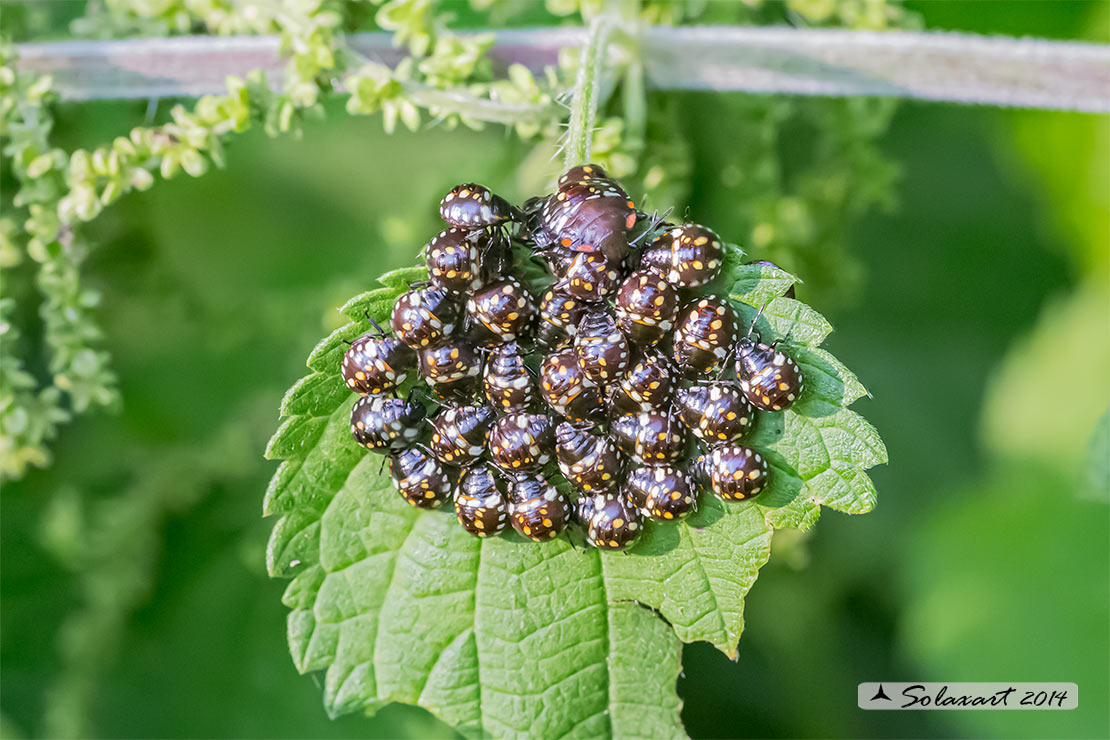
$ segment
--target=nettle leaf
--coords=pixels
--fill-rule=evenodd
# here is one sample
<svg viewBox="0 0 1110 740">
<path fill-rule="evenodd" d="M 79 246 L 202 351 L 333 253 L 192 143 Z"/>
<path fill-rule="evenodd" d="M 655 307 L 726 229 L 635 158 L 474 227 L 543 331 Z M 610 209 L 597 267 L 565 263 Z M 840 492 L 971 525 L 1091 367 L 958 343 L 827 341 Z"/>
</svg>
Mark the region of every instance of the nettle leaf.
<svg viewBox="0 0 1110 740">
<path fill-rule="evenodd" d="M 270 574 L 292 579 L 285 593 L 290 651 L 299 672 L 325 671 L 324 700 L 328 713 L 370 712 L 393 701 L 422 705 L 469 737 L 685 737 L 676 690 L 683 642 L 705 640 L 734 658 L 743 628 L 744 601 L 768 557 L 774 528 L 813 526 L 822 505 L 848 513 L 865 513 L 875 505 L 875 490 L 864 470 L 887 460 L 885 448 L 874 429 L 846 406 L 868 392 L 842 363 L 818 346 L 832 329 L 827 320 L 805 304 L 782 296 L 798 279 L 774 267 L 739 264 L 740 250 L 731 246 L 724 277 L 744 321 L 755 323 L 765 340 L 779 339 L 806 375 L 806 391 L 790 411 L 760 415 L 750 443 L 764 451 L 773 469 L 768 489 L 753 501 L 725 504 L 706 494 L 697 513 L 677 525 L 649 525 L 635 547 L 625 554 L 573 547 L 565 537 L 541 545 L 510 534 L 488 539 L 473 538 L 457 525 L 452 510 L 427 511 L 410 508 L 396 493 L 379 457 L 356 446 L 348 430 L 353 401 L 337 372 L 347 343 L 369 329 L 368 318 L 384 324 L 398 295 L 425 276 L 420 268 L 395 271 L 379 279 L 383 286 L 353 298 L 341 309 L 352 321 L 321 342 L 309 356 L 310 374 L 296 383 L 282 400 L 282 421 L 265 454 L 282 461 L 264 497 L 264 515 L 277 517 L 266 553 Z"/>
</svg>

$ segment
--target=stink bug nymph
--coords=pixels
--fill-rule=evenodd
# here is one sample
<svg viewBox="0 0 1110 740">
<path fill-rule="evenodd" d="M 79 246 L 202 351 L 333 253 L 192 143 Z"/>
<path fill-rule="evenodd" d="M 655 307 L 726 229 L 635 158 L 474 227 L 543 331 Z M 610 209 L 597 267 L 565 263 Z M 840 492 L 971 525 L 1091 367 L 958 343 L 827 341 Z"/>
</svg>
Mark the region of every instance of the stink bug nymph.
<svg viewBox="0 0 1110 740">
<path fill-rule="evenodd" d="M 481 358 L 472 345 L 463 339 L 451 338 L 440 345 L 420 352 L 419 357 L 420 374 L 438 397 L 449 402 L 456 403 L 470 399 L 477 391 L 478 378 L 482 368 Z"/>
<path fill-rule="evenodd" d="M 749 402 L 758 408 L 768 411 L 778 411 L 790 408 L 804 390 L 804 376 L 795 361 L 773 345 L 769 345 L 748 336 L 740 340 L 737 349 L 736 369 L 741 389 Z"/>
<path fill-rule="evenodd" d="M 475 536 L 484 537 L 499 533 L 507 526 L 509 519 L 509 504 L 503 492 L 500 477 L 493 467 L 485 463 L 478 463 L 462 471 L 454 498 L 454 502 L 457 519 L 466 531 Z"/>
<path fill-rule="evenodd" d="M 351 415 L 351 431 L 357 443 L 369 449 L 380 452 L 399 449 L 409 446 L 419 438 L 422 424 L 425 418 L 425 409 L 421 404 L 391 397 L 373 396 L 362 396 L 354 405 Z"/>
<path fill-rule="evenodd" d="M 587 541 L 592 545 L 601 549 L 612 550 L 622 550 L 631 545 L 642 531 L 642 515 L 638 508 L 623 494 L 610 494 L 598 494 L 594 498 L 587 531 Z"/>
<path fill-rule="evenodd" d="M 489 251 L 491 239 L 487 232 L 471 232 L 455 227 L 449 227 L 431 239 L 425 247 L 425 257 L 429 280 L 433 285 L 456 294 L 468 293 L 481 287 L 483 283 L 483 255 Z"/>
<path fill-rule="evenodd" d="M 700 457 L 695 467 L 702 484 L 707 486 L 720 498 L 730 501 L 744 500 L 758 495 L 765 487 L 769 470 L 769 465 L 761 453 L 749 447 L 733 444 L 727 444 L 710 449 L 706 455 Z"/>
<path fill-rule="evenodd" d="M 702 382 L 678 390 L 675 395 L 675 406 L 679 413 L 679 418 L 693 434 L 711 446 L 737 440 L 748 430 L 754 418 L 755 410 L 738 388 L 731 383 L 717 382 Z"/>
<path fill-rule="evenodd" d="M 413 350 L 395 337 L 387 336 L 379 330 L 362 335 L 353 342 L 345 354 L 341 364 L 341 375 L 351 390 L 362 395 L 377 395 L 393 391 L 401 385 L 415 367 L 416 356 Z"/>
<path fill-rule="evenodd" d="M 575 421 L 583 421 L 599 416 L 602 410 L 602 403 L 599 389 L 589 378 L 580 366 L 574 348 L 565 346 L 547 356 L 540 369 L 540 393 L 547 404 L 560 415 Z"/>
<path fill-rule="evenodd" d="M 448 291 L 434 286 L 411 289 L 399 297 L 394 306 L 391 319 L 395 335 L 413 349 L 422 350 L 435 346 L 444 341 L 456 330 L 461 314 L 461 308 Z"/>
<path fill-rule="evenodd" d="M 510 520 L 515 530 L 522 535 L 538 542 L 548 541 L 555 538 L 565 527 L 570 517 L 570 505 L 566 497 L 542 476 L 525 474 L 516 476 L 509 493 L 509 502 Z"/>
<path fill-rule="evenodd" d="M 681 458 L 685 450 L 685 431 L 681 423 L 675 418 L 670 409 L 662 409 L 621 416 L 614 419 L 611 425 L 611 433 L 620 448 L 638 462 L 647 465 L 672 463 Z"/>
<path fill-rule="evenodd" d="M 490 429 L 494 420 L 494 412 L 487 406 L 460 406 L 445 409 L 431 422 L 433 430 L 431 440 L 431 449 L 438 459 L 449 465 L 465 466 L 479 459 L 485 452 Z"/>
<path fill-rule="evenodd" d="M 511 205 L 504 199 L 494 193 L 484 186 L 472 183 L 466 183 L 453 187 L 442 200 L 440 206 L 440 214 L 444 221 L 459 228 L 474 229 L 501 224 L 513 219 L 514 211 Z"/>
<path fill-rule="evenodd" d="M 533 297 L 520 281 L 514 277 L 509 276 L 486 286 L 475 292 L 467 302 L 466 310 L 469 316 L 501 341 L 514 341 L 529 334 L 536 311 Z"/>
<path fill-rule="evenodd" d="M 678 307 L 678 292 L 662 277 L 651 270 L 640 270 L 628 276 L 619 289 L 616 299 L 616 314 L 621 328 L 634 344 L 654 344 L 673 329 Z"/>
<path fill-rule="evenodd" d="M 674 335 L 673 354 L 679 369 L 688 377 L 709 373 L 719 368 L 733 349 L 736 337 L 736 317 L 728 299 L 715 296 L 707 296 L 695 300 L 682 309 Z"/>
<path fill-rule="evenodd" d="M 492 406 L 502 413 L 526 410 L 536 397 L 534 380 L 525 362 L 525 353 L 517 342 L 507 342 L 496 347 L 488 355 L 483 374 L 483 386 L 486 398 Z"/>
<path fill-rule="evenodd" d="M 707 227 L 691 223 L 687 223 L 671 229 L 660 236 L 646 249 L 641 259 L 641 267 L 655 270 L 671 284 L 680 288 L 700 287 L 712 281 L 720 271 L 723 262 L 724 248 L 717 234 Z"/>
<path fill-rule="evenodd" d="M 559 469 L 576 490 L 588 495 L 608 491 L 618 483 L 623 465 L 623 459 L 615 442 L 607 436 L 594 435 L 565 421 L 556 428 L 556 450 Z"/>
<path fill-rule="evenodd" d="M 403 498 L 413 506 L 421 508 L 435 508 L 448 498 L 452 489 L 452 482 L 445 468 L 436 458 L 420 447 L 412 447 L 395 451 L 389 458 L 390 473 L 395 487 Z"/>
<path fill-rule="evenodd" d="M 660 522 L 674 521 L 683 518 L 695 510 L 697 501 L 697 491 L 694 481 L 685 472 L 671 465 L 637 467 L 630 471 L 625 486 L 626 493 L 633 504 L 639 507 L 644 516 Z"/>
<path fill-rule="evenodd" d="M 551 420 L 547 415 L 523 413 L 513 413 L 500 418 L 494 425 L 489 436 L 489 448 L 490 456 L 495 465 L 508 472 L 529 472 L 540 471 L 551 461 L 554 450 L 554 433 Z"/>
<path fill-rule="evenodd" d="M 616 415 L 635 413 L 664 407 L 670 403 L 674 378 L 674 372 L 671 364 L 667 357 L 653 346 L 644 350 L 614 389 L 609 399 L 610 411 Z"/>
<path fill-rule="evenodd" d="M 620 329 L 615 318 L 607 306 L 599 306 L 594 308 L 583 317 L 578 327 L 573 343 L 579 366 L 591 381 L 603 387 L 620 378 L 629 365 L 630 359 L 630 344 Z"/>
</svg>

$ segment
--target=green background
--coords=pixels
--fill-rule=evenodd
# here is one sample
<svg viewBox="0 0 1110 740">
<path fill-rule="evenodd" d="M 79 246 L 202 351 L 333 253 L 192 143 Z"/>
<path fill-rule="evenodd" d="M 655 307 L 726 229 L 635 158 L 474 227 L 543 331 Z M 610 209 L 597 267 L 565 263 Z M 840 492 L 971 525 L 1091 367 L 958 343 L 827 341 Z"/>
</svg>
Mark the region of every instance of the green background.
<svg viewBox="0 0 1110 740">
<path fill-rule="evenodd" d="M 884 434 L 892 463 L 872 472 L 881 497 L 877 511 L 858 519 L 827 512 L 810 536 L 781 535 L 748 601 L 747 626 L 735 664 L 706 645 L 687 646 L 679 687 L 688 731 L 695 737 L 1110 737 L 1110 511 L 1088 480 L 1089 438 L 1110 394 L 1107 339 L 1110 124 L 1107 117 L 904 103 L 880 148 L 901 167 L 897 209 L 858 221 L 848 240 L 865 271 L 858 292 L 824 310 L 837 328 L 827 346 L 861 376 L 875 397 L 856 406 Z M 61 432 L 55 466 L 4 486 L 0 527 L 0 655 L 4 735 L 42 736 L 48 715 L 107 737 L 427 737 L 453 734 L 419 709 L 391 706 L 374 718 L 325 718 L 316 679 L 296 675 L 285 647 L 282 583 L 268 580 L 262 563 L 269 522 L 259 519 L 261 495 L 274 466 L 260 458 L 282 391 L 302 374 L 307 351 L 340 320 L 334 308 L 386 270 L 411 264 L 436 225 L 436 195 L 459 180 L 475 179 L 517 198 L 515 170 L 528 148 L 499 130 L 381 134 L 380 120 L 345 118 L 338 109 L 296 141 L 251 133 L 234 141 L 229 167 L 196 181 L 183 177 L 129 197 L 93 225 L 99 247 L 87 262 L 87 279 L 104 293 L 102 316 L 126 403 L 122 414 L 83 418 Z M 1080 684 L 1080 709 L 1066 712 L 864 712 L 855 709 L 856 683 L 875 680 L 1068 681 Z M 1108 41 L 1104 3 L 914 3 L 930 27 Z M 714 150 L 735 135 L 716 95 L 677 95 L 696 168 L 689 213 L 729 237 L 729 204 L 714 196 Z M 95 145 L 142 121 L 146 103 L 102 103 L 60 107 L 58 136 L 67 145 Z M 88 520 L 128 533 L 137 514 L 112 509 L 119 496 L 164 501 L 139 520 L 156 536 L 120 547 L 78 536 Z"/>
</svg>

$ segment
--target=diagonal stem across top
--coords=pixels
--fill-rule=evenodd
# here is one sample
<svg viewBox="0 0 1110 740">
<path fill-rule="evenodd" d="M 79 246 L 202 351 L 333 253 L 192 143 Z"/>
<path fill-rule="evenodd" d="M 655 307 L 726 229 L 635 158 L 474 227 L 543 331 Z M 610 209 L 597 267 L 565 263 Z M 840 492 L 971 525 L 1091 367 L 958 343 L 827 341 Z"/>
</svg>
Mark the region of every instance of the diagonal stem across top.
<svg viewBox="0 0 1110 740">
<path fill-rule="evenodd" d="M 836 96 L 873 95 L 1006 106 L 1110 113 L 1110 45 L 985 36 L 942 32 L 875 32 L 767 27 L 647 27 L 640 33 L 646 86 L 658 89 L 697 89 Z M 21 67 L 52 75 L 63 100 L 192 96 L 224 92 L 226 77 L 261 68 L 273 73 L 271 79 L 278 82 L 283 67 L 277 37 L 218 37 L 196 36 L 167 39 L 31 43 L 18 45 Z M 582 28 L 500 30 L 489 56 L 498 64 L 522 63 L 537 73 L 557 61 L 559 49 L 583 43 Z M 392 67 L 405 53 L 392 47 L 389 33 L 353 34 L 347 39 L 351 47 Z"/>
</svg>

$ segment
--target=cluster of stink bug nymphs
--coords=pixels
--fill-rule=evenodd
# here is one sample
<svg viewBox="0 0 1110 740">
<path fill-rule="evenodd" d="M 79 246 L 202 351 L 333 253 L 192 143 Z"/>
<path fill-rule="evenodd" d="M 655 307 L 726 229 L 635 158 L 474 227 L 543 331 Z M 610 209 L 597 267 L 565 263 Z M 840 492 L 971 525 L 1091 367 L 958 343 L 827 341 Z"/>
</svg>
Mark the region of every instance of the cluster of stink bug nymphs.
<svg viewBox="0 0 1110 740">
<path fill-rule="evenodd" d="M 758 410 L 773 412 L 790 407 L 804 388 L 797 363 L 748 327 L 745 333 L 727 296 L 706 293 L 721 270 L 726 248 L 711 229 L 694 223 L 670 224 L 637 211 L 624 189 L 595 164 L 573 168 L 560 179 L 555 193 L 515 206 L 478 184 L 457 185 L 442 201 L 439 212 L 448 225 L 425 246 L 428 282 L 414 285 L 394 303 L 391 334 L 378 326 L 352 343 L 342 362 L 342 377 L 360 397 L 352 410 L 351 431 L 359 444 L 388 455 L 392 480 L 401 496 L 413 506 L 431 508 L 451 500 L 461 526 L 477 537 L 495 536 L 511 525 L 521 535 L 543 543 L 577 523 L 591 545 L 614 551 L 630 546 L 642 532 L 645 519 L 673 523 L 695 510 L 702 490 L 729 501 L 752 498 L 766 488 L 769 469 L 764 454 L 742 443 Z M 429 388 L 398 395 L 399 388 L 414 369 Z M 540 266 L 544 276 L 525 283 L 520 276 Z"/>
</svg>

